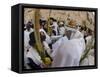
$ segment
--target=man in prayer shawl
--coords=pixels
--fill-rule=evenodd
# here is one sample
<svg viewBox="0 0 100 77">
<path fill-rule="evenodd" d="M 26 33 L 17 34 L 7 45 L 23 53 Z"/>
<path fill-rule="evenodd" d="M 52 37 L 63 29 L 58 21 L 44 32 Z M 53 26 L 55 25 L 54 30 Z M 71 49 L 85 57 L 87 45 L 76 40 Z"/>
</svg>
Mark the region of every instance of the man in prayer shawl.
<svg viewBox="0 0 100 77">
<path fill-rule="evenodd" d="M 50 24 L 52 28 L 52 34 L 56 36 L 57 34 L 58 36 L 58 27 L 57 20 L 51 17 L 50 20 Z"/>
<path fill-rule="evenodd" d="M 40 55 L 39 54 L 37 50 L 35 38 L 34 32 L 32 32 L 31 34 L 30 32 L 29 39 L 30 37 L 29 43 L 31 47 L 30 47 L 29 51 L 28 51 L 26 56 L 28 60 L 28 62 L 27 63 L 30 68 L 28 69 L 40 69 L 46 67 L 46 66 L 42 60 Z M 45 39 L 45 37 L 41 35 L 40 38 L 41 36 L 41 41 L 44 41 Z"/>
<path fill-rule="evenodd" d="M 50 67 L 66 67 L 75 66 L 79 66 L 79 62 L 82 54 L 85 48 L 85 44 L 84 39 L 83 37 L 78 37 L 82 35 L 78 34 L 78 32 L 75 33 L 75 36 L 71 37 L 71 35 L 74 30 L 73 28 L 71 31 L 69 27 L 69 30 L 67 29 L 65 36 L 61 38 L 55 43 L 52 45 L 53 49 L 51 50 L 53 50 L 52 55 L 51 55 L 53 59 L 52 66 Z"/>
<path fill-rule="evenodd" d="M 26 65 L 27 61 L 26 55 L 29 50 L 30 47 L 29 42 L 29 35 L 33 30 L 29 24 L 26 25 L 26 30 L 24 30 L 24 63 L 25 61 L 24 65 L 26 68 L 27 64 Z"/>
<path fill-rule="evenodd" d="M 46 35 L 43 33 L 45 32 L 40 30 L 40 33 L 43 46 L 46 52 L 50 55 L 51 54 L 51 50 L 48 44 L 45 40 L 46 39 Z"/>
<path fill-rule="evenodd" d="M 40 28 L 39 32 L 43 32 L 46 37 L 46 40 L 45 41 L 49 44 L 51 44 L 51 40 L 49 35 L 47 33 L 45 27 L 44 29 L 45 24 L 47 27 L 46 22 L 47 21 L 43 18 L 41 18 L 40 21 Z"/>
<path fill-rule="evenodd" d="M 59 35 L 64 35 L 65 34 L 65 30 L 64 23 L 65 22 L 61 21 L 59 23 Z"/>
<path fill-rule="evenodd" d="M 40 21 L 40 27 L 42 27 L 46 33 L 47 31 L 47 22 L 45 18 L 43 17 L 41 17 L 39 23 Z"/>
</svg>

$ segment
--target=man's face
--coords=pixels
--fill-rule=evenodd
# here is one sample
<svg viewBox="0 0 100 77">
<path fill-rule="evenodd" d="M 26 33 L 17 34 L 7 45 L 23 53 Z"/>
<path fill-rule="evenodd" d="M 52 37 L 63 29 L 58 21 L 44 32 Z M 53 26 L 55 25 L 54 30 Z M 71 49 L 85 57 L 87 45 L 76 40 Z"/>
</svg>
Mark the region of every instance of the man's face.
<svg viewBox="0 0 100 77">
<path fill-rule="evenodd" d="M 54 24 L 53 23 L 53 20 L 50 19 L 50 25 Z"/>
<path fill-rule="evenodd" d="M 65 34 L 68 38 L 69 40 L 72 32 L 73 31 L 67 30 Z"/>
<path fill-rule="evenodd" d="M 65 24 L 60 24 L 59 27 L 63 27 L 64 25 Z"/>
<path fill-rule="evenodd" d="M 41 25 L 44 26 L 45 24 L 45 22 L 42 22 Z"/>
<path fill-rule="evenodd" d="M 29 32 L 30 29 L 30 25 L 27 25 L 26 28 Z"/>
<path fill-rule="evenodd" d="M 45 41 L 46 37 L 44 33 L 45 32 L 40 32 L 40 35 L 41 41 Z"/>
</svg>

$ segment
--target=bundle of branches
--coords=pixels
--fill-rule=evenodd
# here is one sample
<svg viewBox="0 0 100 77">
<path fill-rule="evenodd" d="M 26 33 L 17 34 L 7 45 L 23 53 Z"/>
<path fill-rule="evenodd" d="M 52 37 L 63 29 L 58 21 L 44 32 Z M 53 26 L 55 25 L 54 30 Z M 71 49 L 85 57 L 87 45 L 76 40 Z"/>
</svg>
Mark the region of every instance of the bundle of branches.
<svg viewBox="0 0 100 77">
<path fill-rule="evenodd" d="M 34 30 L 36 31 L 34 31 L 36 43 L 36 47 L 38 52 L 41 57 L 41 59 L 44 63 L 48 65 L 49 64 L 51 64 L 51 61 L 49 57 L 48 58 L 46 54 L 45 53 L 45 52 L 42 42 L 41 44 L 40 32 L 39 31 L 40 27 L 39 23 L 40 15 L 40 9 L 36 9 L 35 12 L 35 21 Z"/>
</svg>

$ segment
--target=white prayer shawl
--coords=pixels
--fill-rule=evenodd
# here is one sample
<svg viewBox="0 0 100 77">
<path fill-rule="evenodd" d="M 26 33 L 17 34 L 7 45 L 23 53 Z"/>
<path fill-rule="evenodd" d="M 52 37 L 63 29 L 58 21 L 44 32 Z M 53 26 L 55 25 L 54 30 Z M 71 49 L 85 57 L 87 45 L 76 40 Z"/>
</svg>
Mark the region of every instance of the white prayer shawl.
<svg viewBox="0 0 100 77">
<path fill-rule="evenodd" d="M 26 58 L 31 58 L 33 61 L 34 62 L 38 65 L 41 65 L 42 63 L 41 57 L 40 56 L 35 48 L 31 47 L 29 50 L 29 51 L 26 56 L 28 57 Z"/>
<path fill-rule="evenodd" d="M 43 41 L 43 45 L 45 50 L 46 50 L 49 55 L 51 55 L 51 50 L 48 44 L 46 43 L 48 42 Z"/>
<path fill-rule="evenodd" d="M 62 35 L 58 35 L 56 36 L 52 35 L 51 38 L 52 42 L 53 40 L 57 40 L 62 37 L 64 36 Z"/>
<path fill-rule="evenodd" d="M 45 40 L 49 45 L 51 43 L 51 39 L 49 35 L 44 31 L 45 30 L 41 28 L 39 31 L 42 32 L 40 31 L 44 32 L 45 36 L 46 36 L 46 40 Z"/>
<path fill-rule="evenodd" d="M 60 35 L 64 35 L 65 33 L 65 27 L 60 27 L 59 29 L 59 33 Z"/>
<path fill-rule="evenodd" d="M 34 29 L 30 29 L 30 31 L 25 30 L 24 33 L 24 45 L 26 48 L 29 47 L 29 35 L 33 30 Z"/>
<path fill-rule="evenodd" d="M 57 31 L 58 27 L 58 26 L 57 22 L 53 22 L 53 25 L 51 26 L 54 26 L 54 29 L 52 30 L 56 31 L 56 35 L 58 35 L 58 29 Z"/>
<path fill-rule="evenodd" d="M 81 42 L 83 46 L 82 45 L 84 51 L 85 49 L 85 43 L 84 36 L 80 31 L 76 30 L 76 32 L 71 34 L 70 40 L 71 39 L 75 40 L 74 39 L 80 40 L 80 44 Z"/>
<path fill-rule="evenodd" d="M 51 68 L 52 67 L 62 67 L 75 66 L 79 66 L 79 62 L 83 51 L 84 51 L 85 43 L 83 38 L 77 39 L 68 40 L 66 36 L 64 37 L 63 37 L 60 39 L 54 44 L 53 44 L 52 48 L 53 46 L 53 51 L 51 57 L 52 55 L 53 61 Z"/>
<path fill-rule="evenodd" d="M 30 47 L 29 42 L 29 35 L 33 30 L 34 29 L 30 29 L 30 31 L 25 30 L 24 33 L 24 60 L 26 64 L 28 61 L 26 57 L 27 53 L 27 49 L 28 51 Z"/>
<path fill-rule="evenodd" d="M 83 38 L 83 34 L 79 31 L 77 30 L 73 32 L 72 33 L 70 38 L 72 39 L 76 39 Z"/>
<path fill-rule="evenodd" d="M 85 32 L 83 29 L 81 32 L 83 35 L 84 37 Z"/>
</svg>

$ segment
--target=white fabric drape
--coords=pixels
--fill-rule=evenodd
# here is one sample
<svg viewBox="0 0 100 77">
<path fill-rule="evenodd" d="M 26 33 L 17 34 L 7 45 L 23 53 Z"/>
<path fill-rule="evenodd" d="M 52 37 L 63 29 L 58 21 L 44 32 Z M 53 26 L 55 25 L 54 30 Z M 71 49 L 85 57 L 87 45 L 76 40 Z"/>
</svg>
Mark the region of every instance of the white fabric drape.
<svg viewBox="0 0 100 77">
<path fill-rule="evenodd" d="M 76 35 L 74 39 L 74 37 L 70 40 L 67 39 L 67 36 L 63 36 L 65 37 L 60 38 L 57 42 L 52 45 L 53 49 L 52 55 L 51 55 L 53 59 L 53 62 L 51 67 L 62 67 L 75 66 L 79 66 L 80 57 L 81 57 L 83 50 L 84 52 L 85 47 L 85 43 L 83 37 L 77 38 L 76 39 Z"/>
</svg>

